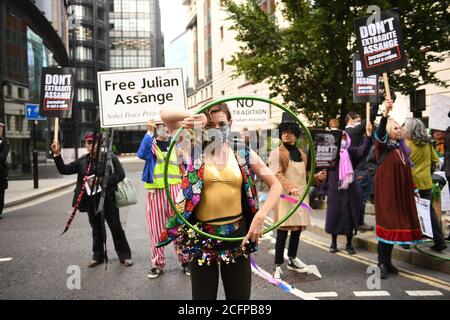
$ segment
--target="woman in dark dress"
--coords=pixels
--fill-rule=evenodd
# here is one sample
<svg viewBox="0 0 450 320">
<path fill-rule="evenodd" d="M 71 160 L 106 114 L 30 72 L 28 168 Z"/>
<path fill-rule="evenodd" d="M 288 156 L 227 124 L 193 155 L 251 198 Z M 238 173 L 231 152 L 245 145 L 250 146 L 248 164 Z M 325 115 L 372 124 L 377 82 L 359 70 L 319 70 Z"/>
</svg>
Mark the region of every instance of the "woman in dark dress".
<svg viewBox="0 0 450 320">
<path fill-rule="evenodd" d="M 338 252 L 337 245 L 337 235 L 347 235 L 347 241 L 346 249 L 349 254 L 356 254 L 352 244 L 352 239 L 358 225 L 360 211 L 361 191 L 358 183 L 354 183 L 354 169 L 360 161 L 367 157 L 372 143 L 371 136 L 371 125 L 369 121 L 366 127 L 366 134 L 362 143 L 357 147 L 352 147 L 350 138 L 346 132 L 343 132 L 340 154 L 339 168 L 328 172 L 325 188 L 328 192 L 327 201 L 327 208 L 325 229 L 327 233 L 332 234 L 332 242 L 329 251 L 333 253 Z"/>
<path fill-rule="evenodd" d="M 376 233 L 378 241 L 378 259 L 382 280 L 390 274 L 398 274 L 398 269 L 391 263 L 393 244 L 406 245 L 419 242 L 422 236 L 414 197 L 415 193 L 415 187 L 413 183 L 411 167 L 412 163 L 409 158 L 408 150 L 402 138 L 402 127 L 392 119 L 388 119 L 389 113 L 392 108 L 392 100 L 386 99 L 386 108 L 375 135 L 375 147 L 376 157 L 379 164 L 375 177 L 375 201 L 376 223 Z"/>
</svg>

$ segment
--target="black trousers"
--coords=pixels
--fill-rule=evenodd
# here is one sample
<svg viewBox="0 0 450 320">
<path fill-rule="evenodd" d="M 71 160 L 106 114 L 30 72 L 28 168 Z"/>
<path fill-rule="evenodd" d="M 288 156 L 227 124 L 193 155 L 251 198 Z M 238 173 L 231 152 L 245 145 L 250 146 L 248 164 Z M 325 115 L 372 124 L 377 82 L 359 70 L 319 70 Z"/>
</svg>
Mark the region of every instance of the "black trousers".
<svg viewBox="0 0 450 320">
<path fill-rule="evenodd" d="M 249 300 L 251 293 L 251 268 L 249 258 L 245 258 L 243 255 L 235 259 L 235 263 L 231 262 L 227 264 L 223 262 L 219 265 L 213 262 L 210 266 L 206 265 L 199 266 L 197 257 L 190 262 L 192 290 L 192 296 L 193 300 L 216 300 L 217 296 L 219 280 L 219 268 L 222 279 L 225 295 L 227 300 Z"/>
<path fill-rule="evenodd" d="M 0 189 L 0 216 L 3 212 L 4 206 L 4 199 L 5 193 L 5 189 L 1 188 Z"/>
<path fill-rule="evenodd" d="M 131 258 L 131 251 L 121 224 L 119 213 L 119 210 L 112 201 L 105 200 L 105 219 L 111 231 L 115 249 L 121 262 Z M 99 212 L 96 216 L 93 210 L 88 211 L 89 221 L 92 228 L 93 244 L 93 260 L 103 260 L 104 255 L 101 216 Z"/>
<path fill-rule="evenodd" d="M 275 248 L 275 265 L 279 265 L 283 264 L 284 260 L 284 253 L 285 245 L 288 233 L 288 230 L 277 230 L 277 234 Z M 290 236 L 288 250 L 288 258 L 295 258 L 297 255 L 297 253 L 301 231 L 291 231 Z"/>
<path fill-rule="evenodd" d="M 391 264 L 392 253 L 393 247 L 395 245 L 391 244 L 385 243 L 381 241 L 378 241 L 377 249 L 378 255 L 378 262 L 381 266 L 381 264 L 387 265 Z"/>
<path fill-rule="evenodd" d="M 445 241 L 442 230 L 440 221 L 438 219 L 436 215 L 436 213 L 432 205 L 431 205 L 430 206 L 430 215 L 433 234 L 433 237 L 435 245 L 439 246 L 441 245 L 445 245 Z M 428 189 L 424 190 L 419 190 L 420 197 L 424 199 L 430 200 L 431 203 L 432 204 L 432 189 Z"/>
</svg>

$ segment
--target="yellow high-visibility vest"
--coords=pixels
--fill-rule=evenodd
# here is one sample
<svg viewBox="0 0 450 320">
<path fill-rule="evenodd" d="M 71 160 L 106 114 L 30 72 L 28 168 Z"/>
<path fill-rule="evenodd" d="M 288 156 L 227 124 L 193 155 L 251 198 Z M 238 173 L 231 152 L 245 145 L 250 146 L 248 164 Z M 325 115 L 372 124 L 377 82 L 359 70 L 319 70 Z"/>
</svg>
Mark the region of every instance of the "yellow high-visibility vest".
<svg viewBox="0 0 450 320">
<path fill-rule="evenodd" d="M 146 189 L 164 189 L 164 169 L 166 152 L 162 152 L 158 146 L 157 149 L 157 159 L 154 171 L 153 179 L 153 183 L 145 183 L 144 185 Z M 177 162 L 176 149 L 171 152 L 168 168 L 168 181 L 169 185 L 181 184 L 181 174 L 179 165 Z"/>
</svg>

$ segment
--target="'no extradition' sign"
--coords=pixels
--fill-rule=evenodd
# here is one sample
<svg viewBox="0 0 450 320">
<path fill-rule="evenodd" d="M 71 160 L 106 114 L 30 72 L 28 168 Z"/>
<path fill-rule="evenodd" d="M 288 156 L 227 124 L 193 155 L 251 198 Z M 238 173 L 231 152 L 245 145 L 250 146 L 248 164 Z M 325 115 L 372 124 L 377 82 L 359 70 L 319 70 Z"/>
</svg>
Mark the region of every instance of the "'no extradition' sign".
<svg viewBox="0 0 450 320">
<path fill-rule="evenodd" d="M 69 68 L 64 68 L 47 67 L 42 68 L 41 87 L 41 100 L 39 112 L 39 116 L 44 116 L 63 118 L 70 118 L 71 116 L 74 87 L 74 81 L 71 69 Z"/>
<path fill-rule="evenodd" d="M 362 65 L 364 76 L 385 73 L 406 67 L 406 60 L 402 34 L 401 31 L 399 16 L 396 9 L 381 11 L 379 22 L 374 15 L 358 18 L 354 21 L 358 49 L 362 59 Z"/>
<path fill-rule="evenodd" d="M 153 68 L 149 69 L 144 69 L 122 70 L 103 72 L 98 72 L 98 81 L 100 112 L 101 127 L 113 127 L 142 125 L 146 123 L 149 119 L 160 120 L 159 111 L 164 108 L 175 108 L 186 109 L 186 100 L 183 76 L 181 68 Z"/>
<path fill-rule="evenodd" d="M 379 76 L 375 75 L 364 77 L 362 70 L 362 65 L 359 54 L 355 53 L 353 56 L 353 102 L 358 103 L 363 103 L 367 102 L 374 103 L 379 103 L 379 84 L 378 77 Z"/>
<path fill-rule="evenodd" d="M 233 127 L 241 128 L 246 127 L 258 127 L 268 125 L 270 124 L 270 104 L 256 100 L 246 99 L 244 100 L 238 100 L 227 102 L 232 118 L 232 123 Z"/>
</svg>

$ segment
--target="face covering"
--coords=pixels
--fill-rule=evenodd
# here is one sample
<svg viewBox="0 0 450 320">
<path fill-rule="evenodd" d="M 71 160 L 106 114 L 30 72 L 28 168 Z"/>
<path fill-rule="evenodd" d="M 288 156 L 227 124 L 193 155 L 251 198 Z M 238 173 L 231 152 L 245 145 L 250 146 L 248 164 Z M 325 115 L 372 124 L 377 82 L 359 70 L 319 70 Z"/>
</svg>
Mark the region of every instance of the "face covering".
<svg viewBox="0 0 450 320">
<path fill-rule="evenodd" d="M 162 140 L 168 140 L 169 138 L 169 136 L 164 126 L 158 126 L 156 130 L 157 136 Z"/>
<path fill-rule="evenodd" d="M 346 149 L 347 145 L 347 141 L 343 140 L 341 140 L 341 150 Z"/>
<path fill-rule="evenodd" d="M 227 125 L 217 128 L 212 128 L 208 129 L 206 133 L 205 140 L 210 142 L 217 139 L 221 139 L 222 144 L 223 143 L 227 141 L 230 135 L 230 129 L 229 125 Z"/>
</svg>

